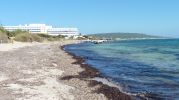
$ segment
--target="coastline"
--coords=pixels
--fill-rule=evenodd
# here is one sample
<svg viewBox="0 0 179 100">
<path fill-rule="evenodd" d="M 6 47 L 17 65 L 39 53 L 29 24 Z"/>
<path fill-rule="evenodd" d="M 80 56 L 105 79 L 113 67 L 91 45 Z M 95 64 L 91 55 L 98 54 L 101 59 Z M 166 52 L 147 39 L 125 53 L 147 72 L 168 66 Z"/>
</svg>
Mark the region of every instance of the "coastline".
<svg viewBox="0 0 179 100">
<path fill-rule="evenodd" d="M 1 69 L 0 74 L 0 99 L 4 100 L 8 99 L 9 100 L 64 100 L 131 100 L 132 97 L 119 91 L 119 88 L 109 86 L 95 80 L 90 80 L 95 77 L 99 77 L 100 75 L 99 71 L 89 65 L 84 63 L 84 59 L 76 56 L 72 54 L 68 53 L 62 49 L 65 45 L 77 43 L 81 41 L 59 41 L 61 42 L 45 43 L 35 43 L 32 45 L 25 45 L 21 47 L 14 48 L 15 44 L 5 51 L 0 51 L 0 64 L 1 62 L 0 69 Z M 6 47 L 6 43 L 4 45 L 0 47 Z"/>
<path fill-rule="evenodd" d="M 65 46 L 70 45 L 75 43 L 69 43 L 71 44 L 67 44 L 60 47 L 63 50 L 70 56 L 72 56 L 73 59 L 75 59 L 75 62 L 71 63 L 74 64 L 80 65 L 81 68 L 86 69 L 82 71 L 77 75 L 72 75 L 63 77 L 62 80 L 69 80 L 75 78 L 77 78 L 81 80 L 85 80 L 89 85 L 91 87 L 98 85 L 99 87 L 93 92 L 100 93 L 104 94 L 107 98 L 107 100 L 140 100 L 153 99 L 162 100 L 162 97 L 158 97 L 160 96 L 157 94 L 152 93 L 148 92 L 134 93 L 125 93 L 125 91 L 119 91 L 121 90 L 120 87 L 116 87 L 115 84 L 114 82 L 114 84 L 103 76 L 102 77 L 100 73 L 97 69 L 90 65 L 85 63 L 85 58 L 81 57 L 82 56 L 77 56 L 73 53 L 69 52 L 64 49 Z M 98 77 L 102 79 L 105 79 L 110 83 L 108 84 L 105 84 L 105 82 L 98 80 L 93 79 Z M 112 84 L 113 85 L 109 85 L 111 82 Z"/>
<path fill-rule="evenodd" d="M 131 39 L 116 39 L 116 41 L 133 41 L 133 40 L 163 40 L 163 39 L 175 39 L 175 38 L 131 38 Z M 176 38 L 176 39 L 178 39 Z"/>
<path fill-rule="evenodd" d="M 76 76 L 71 75 L 73 76 L 70 76 L 62 77 L 67 80 L 70 79 L 77 78 L 82 80 L 86 80 L 86 78 L 89 83 L 89 86 L 94 86 L 99 85 L 100 89 L 99 87 L 96 91 L 93 92 L 100 93 L 101 93 L 105 95 L 108 99 L 109 100 L 139 100 L 154 99 L 161 100 L 165 98 L 163 97 L 158 94 L 156 94 L 151 92 L 143 91 L 145 92 L 135 93 L 125 93 L 125 91 L 120 91 L 120 89 L 118 87 L 112 86 L 109 85 L 104 83 L 103 81 L 93 80 L 91 82 L 91 79 L 98 77 L 102 79 L 106 79 L 105 77 L 101 76 L 100 72 L 92 66 L 88 64 L 85 63 L 85 58 L 78 56 L 77 56 L 74 54 L 70 52 L 64 50 L 64 46 L 66 46 L 67 45 L 63 45 L 62 47 L 61 45 L 61 49 L 65 51 L 68 55 L 73 56 L 71 57 L 77 61 L 71 64 L 76 64 L 81 66 L 79 67 L 86 69 L 83 71 L 78 73 L 80 74 Z M 112 83 L 111 81 L 108 82 Z M 69 43 L 72 44 L 74 43 Z M 123 93 L 122 95 L 120 94 Z M 125 98 L 126 97 L 128 98 Z"/>
<path fill-rule="evenodd" d="M 65 50 L 64 47 L 69 44 L 64 45 L 60 46 L 61 50 L 64 50 L 68 55 L 72 57 L 72 59 L 73 59 L 77 60 L 71 64 L 80 65 L 81 68 L 85 70 L 82 71 L 78 73 L 80 74 L 76 75 L 71 75 L 62 77 L 61 80 L 69 80 L 75 78 L 82 80 L 87 82 L 89 87 L 93 87 L 98 86 L 98 88 L 94 91 L 92 91 L 99 94 L 100 93 L 106 96 L 108 100 L 132 100 L 133 98 L 133 97 L 120 91 L 121 90 L 117 87 L 113 85 L 114 86 L 107 85 L 109 84 L 104 84 L 103 82 L 91 79 L 94 78 L 98 77 L 101 78 L 105 78 L 101 76 L 99 71 L 90 65 L 85 63 L 85 59 L 79 56 L 77 56 L 74 54 Z M 75 43 L 70 43 L 70 44 L 74 44 Z"/>
</svg>

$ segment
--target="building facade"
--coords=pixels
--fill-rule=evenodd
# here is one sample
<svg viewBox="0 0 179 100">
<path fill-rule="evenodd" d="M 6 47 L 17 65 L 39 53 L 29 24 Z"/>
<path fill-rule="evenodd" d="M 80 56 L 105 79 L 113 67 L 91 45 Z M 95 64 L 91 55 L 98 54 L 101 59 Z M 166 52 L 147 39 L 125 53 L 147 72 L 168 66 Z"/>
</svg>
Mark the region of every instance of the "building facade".
<svg viewBox="0 0 179 100">
<path fill-rule="evenodd" d="M 26 23 L 26 25 L 10 26 L 3 26 L 6 30 L 11 31 L 21 30 L 31 32 L 29 33 L 39 34 L 37 33 L 42 34 L 43 34 L 43 33 L 55 36 L 62 35 L 67 37 L 78 36 L 80 35 L 79 30 L 76 28 L 53 28 L 52 26 L 48 26 L 44 24 L 31 24 L 27 25 Z"/>
</svg>

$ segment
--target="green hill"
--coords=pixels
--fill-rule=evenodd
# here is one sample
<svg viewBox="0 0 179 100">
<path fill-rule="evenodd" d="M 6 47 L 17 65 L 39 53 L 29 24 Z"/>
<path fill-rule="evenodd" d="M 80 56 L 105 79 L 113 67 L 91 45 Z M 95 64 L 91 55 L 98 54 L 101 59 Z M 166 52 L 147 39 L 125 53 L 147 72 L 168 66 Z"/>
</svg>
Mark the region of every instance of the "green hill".
<svg viewBox="0 0 179 100">
<path fill-rule="evenodd" d="M 97 34 L 93 34 L 87 35 L 98 39 L 101 39 L 106 38 L 111 39 L 133 39 L 148 38 L 160 38 L 162 37 L 148 35 L 139 33 L 99 33 Z"/>
</svg>

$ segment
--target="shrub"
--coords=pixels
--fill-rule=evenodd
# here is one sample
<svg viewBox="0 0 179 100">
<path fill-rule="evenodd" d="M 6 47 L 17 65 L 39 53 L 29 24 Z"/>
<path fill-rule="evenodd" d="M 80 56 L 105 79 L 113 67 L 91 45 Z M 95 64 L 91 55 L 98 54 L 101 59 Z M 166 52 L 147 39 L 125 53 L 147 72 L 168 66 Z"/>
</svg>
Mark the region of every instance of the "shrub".
<svg viewBox="0 0 179 100">
<path fill-rule="evenodd" d="M 66 37 L 62 35 L 59 35 L 55 37 L 57 37 L 63 39 Z"/>
<path fill-rule="evenodd" d="M 32 41 L 41 42 L 44 40 L 44 39 L 36 34 L 31 34 Z"/>
<path fill-rule="evenodd" d="M 0 26 L 0 32 L 5 33 L 7 32 L 4 28 Z"/>
<path fill-rule="evenodd" d="M 0 31 L 0 43 L 7 43 L 8 42 L 8 38 L 7 34 Z"/>
<path fill-rule="evenodd" d="M 30 42 L 34 41 L 38 42 L 47 41 L 58 41 L 65 38 L 64 36 L 60 35 L 56 36 L 52 36 L 47 34 L 32 34 L 26 31 L 21 30 L 11 31 L 13 32 L 5 30 L 3 27 L 0 27 L 0 42 L 8 42 L 8 37 L 15 37 L 14 39 L 15 41 L 26 42 Z"/>
<path fill-rule="evenodd" d="M 16 34 L 15 39 L 16 41 L 25 42 L 30 42 L 30 37 L 31 39 L 30 34 L 26 33 L 22 33 L 17 35 Z"/>
<path fill-rule="evenodd" d="M 63 37 L 65 36 L 60 35 L 56 36 L 54 36 L 46 34 L 38 34 L 38 37 L 39 35 L 42 39 L 43 37 L 43 40 L 52 41 L 58 41 L 65 38 Z"/>
<path fill-rule="evenodd" d="M 7 31 L 2 27 L 0 27 L 0 43 L 7 43 L 8 41 L 8 37 L 6 33 Z"/>
<path fill-rule="evenodd" d="M 42 42 L 43 40 L 41 37 L 36 34 L 24 33 L 20 33 L 16 35 L 15 38 L 16 41 L 25 42 L 30 42 L 34 41 L 38 42 Z"/>
<path fill-rule="evenodd" d="M 39 36 L 45 38 L 49 38 L 53 36 L 46 34 L 45 34 L 36 34 Z"/>
</svg>

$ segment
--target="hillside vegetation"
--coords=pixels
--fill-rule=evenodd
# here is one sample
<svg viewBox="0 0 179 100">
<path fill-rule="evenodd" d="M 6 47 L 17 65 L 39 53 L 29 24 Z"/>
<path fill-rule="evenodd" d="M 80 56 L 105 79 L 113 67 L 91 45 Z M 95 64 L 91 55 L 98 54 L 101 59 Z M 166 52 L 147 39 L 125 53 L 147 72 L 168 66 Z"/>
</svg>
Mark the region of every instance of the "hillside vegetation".
<svg viewBox="0 0 179 100">
<path fill-rule="evenodd" d="M 0 27 L 0 43 L 4 43 L 8 42 L 8 35 L 6 34 L 6 30 L 4 30 L 4 29 Z"/>
<path fill-rule="evenodd" d="M 0 27 L 0 43 L 6 43 L 10 41 L 10 38 L 14 37 L 12 38 L 16 41 L 23 42 L 33 42 L 33 41 L 37 42 L 52 41 L 56 41 L 64 39 L 64 36 L 58 35 L 60 36 L 53 36 L 45 34 L 32 34 L 26 31 L 18 30 L 11 32 L 10 32 L 6 30 L 2 27 Z"/>
<path fill-rule="evenodd" d="M 101 39 L 106 38 L 115 40 L 116 39 L 129 39 L 144 38 L 160 38 L 157 36 L 153 36 L 144 34 L 136 33 L 101 33 L 97 34 L 92 34 L 88 36 L 94 37 L 98 39 Z"/>
</svg>

